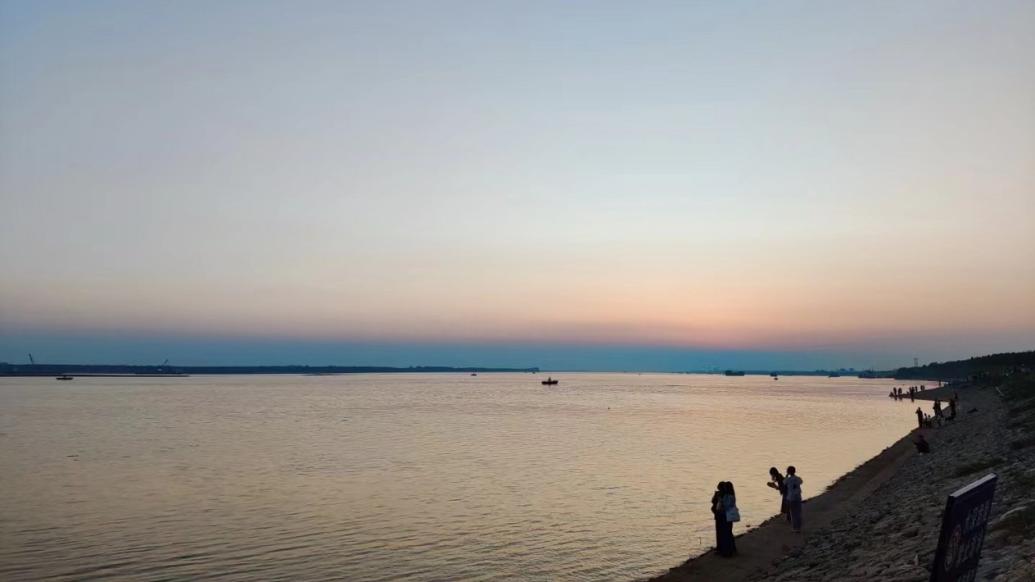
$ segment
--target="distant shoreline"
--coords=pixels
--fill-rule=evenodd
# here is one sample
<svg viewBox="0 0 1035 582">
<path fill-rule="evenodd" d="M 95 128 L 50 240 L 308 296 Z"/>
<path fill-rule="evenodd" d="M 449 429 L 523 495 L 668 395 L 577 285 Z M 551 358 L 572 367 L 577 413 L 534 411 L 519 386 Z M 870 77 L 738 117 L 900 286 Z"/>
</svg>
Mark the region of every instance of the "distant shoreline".
<svg viewBox="0 0 1035 582">
<path fill-rule="evenodd" d="M 0 363 L 0 377 L 34 377 L 62 375 L 89 377 L 180 377 L 194 375 L 329 375 L 371 373 L 536 373 L 540 371 L 539 367 L 521 368 L 459 367 L 437 366 L 394 367 L 386 366 L 302 366 L 298 365 L 278 366 L 179 366 L 49 364 L 13 365 Z"/>
<path fill-rule="evenodd" d="M 891 379 L 891 376 L 864 371 L 793 370 L 777 371 L 748 370 L 741 373 L 731 374 L 713 370 L 685 371 L 588 370 L 542 369 L 538 367 L 512 368 L 489 367 L 421 366 L 400 367 L 392 366 L 342 366 L 272 365 L 250 366 L 196 366 L 100 364 L 12 364 L 0 362 L 0 377 L 33 377 L 63 375 L 103 377 L 181 377 L 195 375 L 335 375 L 373 373 L 537 373 L 541 372 L 562 373 L 605 373 L 628 374 L 725 375 L 733 378 L 749 376 L 777 376 L 836 377 L 871 379 Z"/>
</svg>

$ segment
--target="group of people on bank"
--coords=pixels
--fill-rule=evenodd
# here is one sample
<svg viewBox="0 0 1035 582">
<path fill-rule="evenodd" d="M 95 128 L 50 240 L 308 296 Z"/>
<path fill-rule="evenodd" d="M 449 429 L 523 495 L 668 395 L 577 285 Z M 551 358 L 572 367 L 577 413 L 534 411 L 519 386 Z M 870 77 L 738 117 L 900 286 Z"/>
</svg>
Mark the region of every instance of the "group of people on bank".
<svg viewBox="0 0 1035 582">
<path fill-rule="evenodd" d="M 912 403 L 919 393 L 925 391 L 925 385 L 920 385 L 918 386 L 910 386 L 905 390 L 900 387 L 893 387 L 889 393 L 889 397 L 899 401 L 904 400 L 907 396 Z"/>
<path fill-rule="evenodd" d="M 711 510 L 714 516 L 716 536 L 716 553 L 721 556 L 729 557 L 737 554 L 735 539 L 733 535 L 733 524 L 741 520 L 733 482 L 723 481 L 718 484 L 711 500 Z M 780 494 L 780 514 L 790 525 L 792 533 L 800 533 L 802 529 L 803 513 L 802 479 L 798 476 L 795 466 L 788 466 L 784 476 L 775 466 L 769 469 L 770 480 L 766 485 Z M 954 393 L 944 406 L 941 399 L 934 400 L 933 415 L 925 414 L 921 408 L 917 408 L 916 412 L 920 428 L 929 428 L 956 417 L 959 400 L 958 393 Z M 888 396 L 897 400 L 908 398 L 912 401 L 926 389 L 923 385 L 904 388 L 894 387 Z M 920 453 L 930 453 L 930 445 L 921 433 L 914 443 Z"/>
<path fill-rule="evenodd" d="M 736 502 L 735 488 L 731 482 L 723 481 L 718 484 L 711 501 L 711 509 L 714 515 L 716 532 L 716 552 L 721 556 L 728 557 L 736 555 L 737 551 L 732 529 L 734 523 L 740 521 L 740 514 Z M 780 493 L 780 514 L 789 522 L 793 533 L 800 533 L 802 526 L 802 479 L 797 475 L 795 466 L 788 466 L 786 472 L 786 476 L 781 474 L 775 466 L 769 469 L 770 480 L 766 485 Z"/>
<path fill-rule="evenodd" d="M 918 428 L 932 428 L 936 426 L 940 426 L 946 421 L 955 419 L 957 414 L 959 399 L 958 393 L 954 393 L 952 397 L 948 399 L 947 406 L 943 406 L 941 399 L 935 399 L 933 407 L 933 414 L 926 414 L 919 406 L 915 411 L 918 421 Z"/>
</svg>

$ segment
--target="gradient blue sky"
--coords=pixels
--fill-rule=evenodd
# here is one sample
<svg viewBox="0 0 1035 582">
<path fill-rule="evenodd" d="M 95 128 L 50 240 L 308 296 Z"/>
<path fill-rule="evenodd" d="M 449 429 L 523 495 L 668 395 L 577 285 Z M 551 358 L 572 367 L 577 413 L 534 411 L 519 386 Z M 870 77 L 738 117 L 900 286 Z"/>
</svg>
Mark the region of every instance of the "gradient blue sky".
<svg viewBox="0 0 1035 582">
<path fill-rule="evenodd" d="M 24 361 L 29 350 L 44 361 L 224 363 L 469 364 L 611 369 L 682 369 L 706 367 L 881 367 L 1035 346 L 1035 2 L 970 2 L 22 2 L 0 1 L 0 361 Z"/>
</svg>

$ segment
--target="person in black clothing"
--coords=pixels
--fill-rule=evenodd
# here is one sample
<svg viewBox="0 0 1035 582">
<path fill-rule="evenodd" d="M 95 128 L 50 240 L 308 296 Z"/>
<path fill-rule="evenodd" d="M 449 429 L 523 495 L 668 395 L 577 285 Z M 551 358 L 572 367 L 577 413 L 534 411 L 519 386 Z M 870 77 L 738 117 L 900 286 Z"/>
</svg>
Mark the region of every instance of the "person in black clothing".
<svg viewBox="0 0 1035 582">
<path fill-rule="evenodd" d="M 726 550 L 724 534 L 726 524 L 725 511 L 722 506 L 722 498 L 724 486 L 724 482 L 719 482 L 711 500 L 711 510 L 713 514 L 715 522 L 716 542 L 716 553 L 723 555 L 725 548 Z"/>
<path fill-rule="evenodd" d="M 766 484 L 771 488 L 776 489 L 780 494 L 780 513 L 784 515 L 789 519 L 789 514 L 787 510 L 787 505 L 785 497 L 786 493 L 786 487 L 784 483 L 784 476 L 780 474 L 780 473 L 776 467 L 771 467 L 769 473 L 772 479 Z"/>
<path fill-rule="evenodd" d="M 728 512 L 732 509 L 739 514 L 739 509 L 737 511 L 735 490 L 732 482 L 727 481 L 725 484 L 725 494 L 723 498 L 724 507 L 727 511 L 726 534 L 727 541 L 730 551 L 730 555 L 736 555 L 737 551 L 735 541 L 733 534 L 733 521 L 730 521 Z M 739 520 L 739 516 L 733 519 Z"/>
<path fill-rule="evenodd" d="M 726 512 L 729 504 L 735 504 L 732 483 L 726 482 L 720 482 L 712 498 L 712 511 L 714 516 L 716 528 L 716 551 L 720 556 L 729 557 L 736 553 L 735 542 L 732 533 L 732 523 L 727 520 Z"/>
<path fill-rule="evenodd" d="M 957 402 L 956 398 L 949 399 L 950 414 L 949 419 L 955 419 L 957 412 Z"/>
<path fill-rule="evenodd" d="M 920 454 L 925 454 L 930 453 L 930 446 L 928 442 L 923 435 L 924 434 L 919 434 L 917 439 L 914 443 L 917 449 Z"/>
<path fill-rule="evenodd" d="M 916 411 L 916 413 L 918 420 L 918 427 L 922 429 L 923 427 L 924 429 L 924 415 L 921 408 L 919 406 Z"/>
</svg>

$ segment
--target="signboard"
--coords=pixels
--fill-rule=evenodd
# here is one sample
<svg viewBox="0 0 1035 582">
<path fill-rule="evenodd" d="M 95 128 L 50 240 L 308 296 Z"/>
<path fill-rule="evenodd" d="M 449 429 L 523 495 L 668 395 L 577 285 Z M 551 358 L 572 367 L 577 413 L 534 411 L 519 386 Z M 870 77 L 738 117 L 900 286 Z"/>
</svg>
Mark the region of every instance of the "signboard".
<svg viewBox="0 0 1035 582">
<path fill-rule="evenodd" d="M 971 582 L 975 579 L 997 480 L 996 474 L 989 474 L 949 495 L 943 517 L 941 530 L 930 582 Z"/>
</svg>

